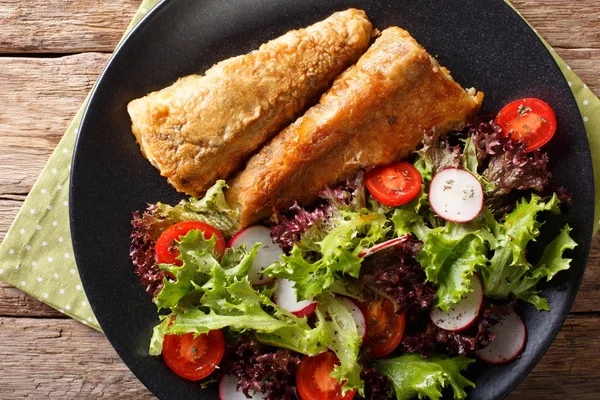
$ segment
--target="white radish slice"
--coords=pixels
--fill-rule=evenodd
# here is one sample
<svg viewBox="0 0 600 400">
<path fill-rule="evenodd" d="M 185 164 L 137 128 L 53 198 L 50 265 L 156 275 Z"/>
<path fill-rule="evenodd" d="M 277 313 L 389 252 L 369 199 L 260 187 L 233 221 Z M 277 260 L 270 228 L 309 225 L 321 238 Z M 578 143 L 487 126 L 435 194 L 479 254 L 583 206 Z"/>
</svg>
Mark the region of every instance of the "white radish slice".
<svg viewBox="0 0 600 400">
<path fill-rule="evenodd" d="M 249 281 L 254 285 L 262 285 L 270 282 L 272 279 L 263 275 L 262 271 L 276 261 L 284 254 L 280 247 L 272 241 L 269 228 L 260 225 L 256 225 L 242 230 L 232 237 L 229 242 L 229 246 L 233 248 L 239 248 L 243 243 L 247 251 L 251 250 L 254 245 L 259 242 L 261 243 L 248 275 Z"/>
<path fill-rule="evenodd" d="M 278 286 L 273 294 L 274 302 L 280 307 L 285 309 L 300 318 L 309 316 L 316 310 L 317 302 L 313 300 L 306 300 L 298 301 L 296 291 L 293 286 L 294 282 L 287 279 L 278 279 Z"/>
<path fill-rule="evenodd" d="M 463 169 L 453 168 L 448 168 L 442 170 L 435 175 L 430 183 L 429 198 L 429 202 L 435 213 L 445 220 L 455 222 L 467 222 L 472 220 L 478 216 L 483 206 L 483 190 L 481 184 L 477 178 L 469 172 Z"/>
<path fill-rule="evenodd" d="M 356 325 L 358 334 L 364 341 L 366 334 L 366 321 L 365 317 L 363 313 L 359 307 L 352 299 L 338 295 L 337 299 L 341 301 L 348 310 L 352 316 Z"/>
<path fill-rule="evenodd" d="M 430 313 L 430 317 L 435 325 L 442 329 L 450 331 L 460 331 L 465 329 L 472 325 L 478 316 L 483 302 L 483 294 L 481 282 L 477 276 L 473 275 L 472 279 L 473 285 L 473 290 L 447 311 L 443 311 L 438 308 L 434 308 Z"/>
<path fill-rule="evenodd" d="M 384 249 L 395 246 L 396 244 L 401 243 L 407 240 L 408 235 L 407 235 L 400 237 L 388 240 L 388 241 L 381 243 L 378 244 L 370 248 L 363 251 L 358 254 L 359 257 L 365 257 L 373 254 Z"/>
<path fill-rule="evenodd" d="M 220 400 L 249 400 L 242 391 L 237 391 L 237 385 L 238 381 L 236 377 L 229 375 L 224 375 L 221 380 L 219 386 L 219 394 Z M 264 394 L 260 392 L 250 392 L 248 393 L 252 395 L 251 399 L 257 400 L 261 400 L 265 398 Z"/>
<path fill-rule="evenodd" d="M 495 338 L 485 347 L 475 352 L 476 356 L 484 361 L 495 364 L 502 364 L 507 363 L 517 358 L 524 348 L 526 341 L 526 329 L 523 322 L 516 312 L 513 311 L 505 316 L 502 321 L 490 328 L 490 331 L 496 334 Z"/>
</svg>

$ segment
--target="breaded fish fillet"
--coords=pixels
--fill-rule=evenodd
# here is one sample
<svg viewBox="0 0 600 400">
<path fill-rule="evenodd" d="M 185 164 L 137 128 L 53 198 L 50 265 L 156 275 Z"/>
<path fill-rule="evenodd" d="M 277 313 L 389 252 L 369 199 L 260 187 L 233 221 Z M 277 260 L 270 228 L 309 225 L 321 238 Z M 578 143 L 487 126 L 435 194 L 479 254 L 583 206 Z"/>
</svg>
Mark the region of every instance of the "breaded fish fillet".
<svg viewBox="0 0 600 400">
<path fill-rule="evenodd" d="M 257 51 L 220 62 L 201 75 L 192 75 L 180 79 L 171 86 L 130 102 L 128 106 L 133 131 L 144 155 L 177 190 L 196 196 L 200 195 L 218 179 L 226 178 L 246 161 L 250 155 L 297 116 L 309 102 L 325 91 L 336 76 L 359 58 L 367 48 L 370 41 L 372 26 L 363 10 L 351 9 L 335 13 L 328 18 L 307 28 L 290 32 L 261 46 Z"/>
<path fill-rule="evenodd" d="M 319 104 L 309 109 L 305 114 L 284 130 L 250 159 L 245 168 L 234 180 L 227 194 L 229 202 L 241 210 L 241 225 L 246 226 L 268 216 L 275 210 L 285 210 L 297 201 L 303 206 L 316 200 L 318 191 L 326 185 L 333 185 L 346 179 L 362 168 L 368 169 L 404 158 L 415 149 L 422 139 L 425 132 L 435 130 L 440 133 L 464 126 L 466 121 L 478 113 L 483 97 L 482 93 L 476 94 L 474 89 L 466 91 L 406 31 L 395 26 L 385 30 L 359 61 L 336 79 L 331 89 L 322 96 Z"/>
</svg>

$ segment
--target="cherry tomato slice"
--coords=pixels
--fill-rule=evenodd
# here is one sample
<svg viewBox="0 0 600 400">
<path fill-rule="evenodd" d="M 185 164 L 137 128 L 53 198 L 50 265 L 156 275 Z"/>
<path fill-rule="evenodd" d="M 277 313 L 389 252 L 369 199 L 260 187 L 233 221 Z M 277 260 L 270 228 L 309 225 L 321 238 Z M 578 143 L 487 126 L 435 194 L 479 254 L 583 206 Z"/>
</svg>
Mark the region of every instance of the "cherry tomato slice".
<svg viewBox="0 0 600 400">
<path fill-rule="evenodd" d="M 339 363 L 337 356 L 331 352 L 325 352 L 312 357 L 308 356 L 304 357 L 297 371 L 296 378 L 296 382 L 299 396 L 303 400 L 352 400 L 357 390 L 348 391 L 342 397 L 342 384 L 330 376 L 335 365 Z"/>
<path fill-rule="evenodd" d="M 553 136 L 556 130 L 557 123 L 555 114 L 552 108 L 545 102 L 536 98 L 524 98 L 510 103 L 503 108 L 497 115 L 495 122 L 503 128 L 504 136 L 509 136 L 518 141 L 524 141 L 527 145 L 526 151 L 529 152 L 538 149 L 548 142 Z"/>
<path fill-rule="evenodd" d="M 399 206 L 407 203 L 416 197 L 420 193 L 422 179 L 420 173 L 414 166 L 407 162 L 397 162 L 386 166 L 378 167 L 368 172 L 365 177 L 366 186 L 373 197 L 382 204 L 388 206 Z"/>
<path fill-rule="evenodd" d="M 197 229 L 203 232 L 205 239 L 210 239 L 214 234 L 217 238 L 215 245 L 215 253 L 220 259 L 225 252 L 226 245 L 225 240 L 220 231 L 208 224 L 198 221 L 184 221 L 171 226 L 161 233 L 155 245 L 156 258 L 158 263 L 173 264 L 178 266 L 182 266 L 182 261 L 178 259 L 179 251 L 176 246 L 176 242 L 181 236 L 185 236 L 191 230 Z"/>
<path fill-rule="evenodd" d="M 225 345 L 223 333 L 219 330 L 212 330 L 195 338 L 193 333 L 178 335 L 171 334 L 165 335 L 163 345 L 163 357 L 167 365 L 178 375 L 184 378 L 195 381 L 200 380 L 210 375 L 216 368 L 220 362 L 224 354 Z"/>
<path fill-rule="evenodd" d="M 395 312 L 394 305 L 390 300 L 382 299 L 361 304 L 361 308 L 365 316 L 366 324 L 366 335 L 363 346 L 367 351 L 369 355 L 373 357 L 382 357 L 387 355 L 393 351 L 401 343 L 405 328 L 406 318 L 404 313 L 399 315 Z"/>
</svg>

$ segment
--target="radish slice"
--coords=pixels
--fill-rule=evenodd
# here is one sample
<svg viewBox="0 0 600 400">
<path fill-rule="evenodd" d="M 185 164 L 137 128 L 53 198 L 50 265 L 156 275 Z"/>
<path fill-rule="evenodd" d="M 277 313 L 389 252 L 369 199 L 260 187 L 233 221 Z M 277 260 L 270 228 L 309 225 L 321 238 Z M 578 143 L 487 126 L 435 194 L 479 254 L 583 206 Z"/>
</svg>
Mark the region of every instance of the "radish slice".
<svg viewBox="0 0 600 400">
<path fill-rule="evenodd" d="M 446 312 L 434 307 L 429 316 L 435 325 L 442 329 L 450 331 L 458 331 L 463 330 L 471 326 L 478 316 L 483 302 L 483 294 L 481 282 L 477 276 L 473 275 L 472 279 L 473 285 L 473 290 Z"/>
<path fill-rule="evenodd" d="M 442 218 L 448 221 L 457 222 L 467 222 L 472 220 L 478 216 L 483 206 L 483 190 L 481 184 L 477 178 L 466 170 L 454 168 L 447 168 L 437 173 L 433 178 L 430 184 L 429 197 L 430 204 L 434 211 Z"/>
<path fill-rule="evenodd" d="M 352 316 L 356 325 L 358 334 L 364 340 L 366 333 L 366 320 L 364 315 L 362 311 L 356 303 L 352 299 L 338 295 L 337 299 L 341 301 L 348 310 Z"/>
<path fill-rule="evenodd" d="M 229 242 L 229 246 L 233 248 L 239 248 L 243 243 L 248 251 L 257 243 L 261 243 L 248 275 L 249 281 L 254 285 L 262 285 L 270 282 L 272 279 L 263 275 L 262 271 L 276 261 L 284 254 L 278 245 L 273 242 L 270 236 L 270 230 L 266 227 L 260 225 L 256 225 L 242 230 L 232 237 Z"/>
<path fill-rule="evenodd" d="M 487 362 L 495 364 L 502 364 L 507 363 L 517 358 L 524 348 L 526 341 L 526 329 L 523 322 L 516 312 L 513 311 L 504 317 L 502 321 L 489 329 L 496 335 L 490 344 L 476 352 L 477 357 Z"/>
<path fill-rule="evenodd" d="M 237 385 L 238 381 L 236 377 L 229 375 L 224 375 L 221 380 L 219 386 L 219 394 L 220 400 L 249 400 L 242 391 L 237 391 Z M 261 400 L 265 398 L 264 394 L 260 392 L 253 392 L 251 391 L 248 393 L 252 395 L 251 399 L 257 400 Z"/>
<path fill-rule="evenodd" d="M 287 279 L 278 279 L 278 286 L 273 294 L 274 302 L 280 307 L 285 309 L 300 318 L 309 316 L 316 310 L 317 302 L 313 300 L 306 300 L 298 301 L 296 291 L 293 286 L 294 282 Z"/>
<path fill-rule="evenodd" d="M 392 247 L 399 243 L 401 243 L 407 240 L 408 235 L 407 235 L 400 237 L 388 240 L 388 241 L 381 243 L 378 244 L 370 248 L 363 251 L 358 254 L 359 257 L 365 257 L 387 248 Z"/>
</svg>

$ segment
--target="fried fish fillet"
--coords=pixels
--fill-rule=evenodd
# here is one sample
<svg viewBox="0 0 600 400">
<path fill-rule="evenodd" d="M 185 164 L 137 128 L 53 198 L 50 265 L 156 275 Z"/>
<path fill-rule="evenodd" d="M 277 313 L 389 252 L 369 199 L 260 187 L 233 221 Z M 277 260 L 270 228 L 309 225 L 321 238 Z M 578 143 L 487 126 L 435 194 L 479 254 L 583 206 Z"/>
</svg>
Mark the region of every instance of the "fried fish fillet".
<svg viewBox="0 0 600 400">
<path fill-rule="evenodd" d="M 200 195 L 218 179 L 226 178 L 243 164 L 258 148 L 290 122 L 312 101 L 325 91 L 336 76 L 360 57 L 368 47 L 372 26 L 363 10 L 350 9 L 333 15 L 328 18 L 307 28 L 290 32 L 261 46 L 257 51 L 220 62 L 201 75 L 192 75 L 180 79 L 171 86 L 130 102 L 128 108 L 132 123 L 132 130 L 144 155 L 177 190 L 192 195 Z"/>
<path fill-rule="evenodd" d="M 316 200 L 318 191 L 326 185 L 333 185 L 346 179 L 362 168 L 368 169 L 404 158 L 412 152 L 421 141 L 425 132 L 435 131 L 440 133 L 463 127 L 466 121 L 478 113 L 483 97 L 473 89 L 465 91 L 436 60 L 403 29 L 392 27 L 385 30 L 358 62 L 335 80 L 330 90 L 323 95 L 319 103 L 279 134 L 250 159 L 243 171 L 235 177 L 227 194 L 228 201 L 241 209 L 241 226 L 246 226 L 266 217 L 274 211 L 286 210 L 296 200 L 303 206 Z"/>
</svg>

